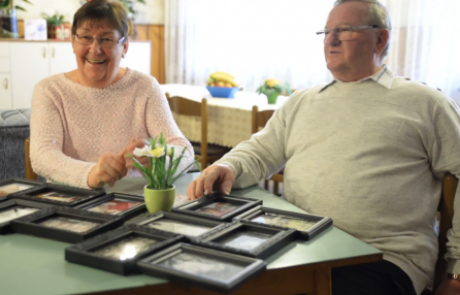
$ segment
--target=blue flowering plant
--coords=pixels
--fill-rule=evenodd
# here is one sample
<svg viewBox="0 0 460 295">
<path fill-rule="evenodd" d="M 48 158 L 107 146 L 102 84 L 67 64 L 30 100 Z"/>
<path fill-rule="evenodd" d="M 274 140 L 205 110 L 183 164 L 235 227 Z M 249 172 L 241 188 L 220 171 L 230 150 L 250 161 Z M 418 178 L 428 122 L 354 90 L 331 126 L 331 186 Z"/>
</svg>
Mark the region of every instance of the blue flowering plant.
<svg viewBox="0 0 460 295">
<path fill-rule="evenodd" d="M 140 163 L 132 154 L 127 155 L 134 160 L 133 167 L 137 168 L 141 171 L 148 182 L 147 188 L 155 190 L 163 190 L 171 188 L 179 176 L 195 164 L 201 172 L 201 165 L 195 160 L 176 175 L 176 172 L 187 148 L 186 146 L 180 151 L 180 146 L 167 145 L 162 132 L 159 137 L 151 138 L 149 139 L 150 145 L 146 145 L 142 148 L 135 148 L 133 154 L 137 157 L 149 157 L 149 167 Z"/>
</svg>

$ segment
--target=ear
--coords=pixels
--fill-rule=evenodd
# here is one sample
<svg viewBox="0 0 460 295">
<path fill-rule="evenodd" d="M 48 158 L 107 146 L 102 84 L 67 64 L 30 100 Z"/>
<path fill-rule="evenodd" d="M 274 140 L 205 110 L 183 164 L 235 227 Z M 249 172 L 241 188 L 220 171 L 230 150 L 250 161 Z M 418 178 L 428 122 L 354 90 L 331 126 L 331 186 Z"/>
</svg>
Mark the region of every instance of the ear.
<svg viewBox="0 0 460 295">
<path fill-rule="evenodd" d="M 381 29 L 378 34 L 377 36 L 376 43 L 376 47 L 375 49 L 377 54 L 380 55 L 382 55 L 381 54 L 387 45 L 390 37 L 390 33 L 388 29 Z"/>
<path fill-rule="evenodd" d="M 124 58 L 128 50 L 129 46 L 129 38 L 126 38 L 126 40 L 123 45 L 123 49 L 122 58 Z"/>
</svg>

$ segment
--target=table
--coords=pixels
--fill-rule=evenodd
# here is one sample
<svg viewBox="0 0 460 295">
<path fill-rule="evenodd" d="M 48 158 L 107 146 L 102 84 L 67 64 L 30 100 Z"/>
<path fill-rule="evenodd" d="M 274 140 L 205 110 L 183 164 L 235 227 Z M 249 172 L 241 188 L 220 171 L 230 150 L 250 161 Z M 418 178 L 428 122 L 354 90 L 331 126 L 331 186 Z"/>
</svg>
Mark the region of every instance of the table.
<svg viewBox="0 0 460 295">
<path fill-rule="evenodd" d="M 249 139 L 252 133 L 252 107 L 256 105 L 262 110 L 276 110 L 289 98 L 284 96 L 278 96 L 277 104 L 273 105 L 268 104 L 266 96 L 262 94 L 260 95 L 254 92 L 242 91 L 237 91 L 234 98 L 213 98 L 205 87 L 176 84 L 165 84 L 160 86 L 163 91 L 171 96 L 180 96 L 197 101 L 206 98 L 208 103 L 208 142 L 228 147 L 234 147 L 242 141 Z M 201 139 L 201 122 L 199 118 L 193 118 L 172 113 L 176 122 L 186 138 L 192 141 L 199 142 Z"/>
<path fill-rule="evenodd" d="M 89 294 L 96 293 L 100 295 L 143 294 L 200 294 L 209 295 L 217 293 L 144 275 L 135 275 L 126 277 L 79 265 L 66 262 L 64 258 L 64 249 L 71 244 L 18 234 L 0 236 L 0 295 L 20 295 Z M 267 259 L 267 271 L 248 282 L 231 294 L 310 294 L 323 295 L 330 294 L 330 268 L 340 266 L 378 261 L 382 259 L 382 253 L 373 247 L 332 226 L 311 241 L 294 241 Z M 301 209 L 271 194 L 257 186 L 241 190 L 232 191 L 233 194 L 262 199 L 265 206 L 301 212 Z M 122 180 L 107 191 L 140 193 L 145 182 L 142 178 Z M 190 181 L 199 176 L 198 172 L 182 175 L 176 183 L 177 193 L 184 194 Z"/>
</svg>

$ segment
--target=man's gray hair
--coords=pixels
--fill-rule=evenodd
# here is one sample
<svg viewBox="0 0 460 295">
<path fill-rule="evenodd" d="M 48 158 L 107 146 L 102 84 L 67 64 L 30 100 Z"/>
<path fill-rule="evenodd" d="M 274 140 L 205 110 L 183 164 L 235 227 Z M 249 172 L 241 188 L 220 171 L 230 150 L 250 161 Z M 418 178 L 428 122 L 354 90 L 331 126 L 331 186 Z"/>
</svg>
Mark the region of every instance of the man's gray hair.
<svg viewBox="0 0 460 295">
<path fill-rule="evenodd" d="M 387 45 L 382 53 L 382 61 L 388 54 L 391 41 L 391 32 L 392 28 L 391 19 L 387 8 L 383 5 L 377 0 L 337 0 L 333 5 L 336 6 L 346 2 L 357 1 L 362 2 L 369 3 L 369 11 L 368 18 L 369 16 L 368 23 L 370 25 L 377 25 L 390 31 L 390 36 Z"/>
</svg>

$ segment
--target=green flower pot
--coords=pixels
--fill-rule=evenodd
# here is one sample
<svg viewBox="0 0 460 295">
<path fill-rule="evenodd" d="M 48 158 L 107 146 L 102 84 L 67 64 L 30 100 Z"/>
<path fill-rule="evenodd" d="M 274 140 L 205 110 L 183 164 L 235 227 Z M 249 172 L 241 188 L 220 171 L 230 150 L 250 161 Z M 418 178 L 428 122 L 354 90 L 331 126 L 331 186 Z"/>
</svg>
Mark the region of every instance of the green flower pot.
<svg viewBox="0 0 460 295">
<path fill-rule="evenodd" d="M 175 196 L 175 185 L 171 188 L 163 190 L 156 190 L 150 189 L 145 186 L 144 189 L 144 195 L 145 203 L 149 213 L 154 213 L 161 210 L 166 211 L 171 211 L 174 204 Z"/>
<path fill-rule="evenodd" d="M 276 104 L 277 99 L 279 95 L 279 93 L 277 92 L 272 92 L 272 93 L 267 95 L 268 103 L 271 104 Z"/>
</svg>

